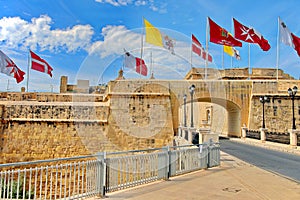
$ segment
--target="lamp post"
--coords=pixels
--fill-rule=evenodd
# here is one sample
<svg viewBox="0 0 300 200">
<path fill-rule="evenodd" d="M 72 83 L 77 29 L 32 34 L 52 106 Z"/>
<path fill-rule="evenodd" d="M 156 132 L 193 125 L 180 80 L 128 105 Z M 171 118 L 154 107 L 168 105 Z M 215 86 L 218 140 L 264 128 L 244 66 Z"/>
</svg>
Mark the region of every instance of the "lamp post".
<svg viewBox="0 0 300 200">
<path fill-rule="evenodd" d="M 291 98 L 292 102 L 292 106 L 293 120 L 293 124 L 292 129 L 296 129 L 295 119 L 294 108 L 294 101 L 297 91 L 298 87 L 297 89 L 297 86 L 294 86 L 293 89 L 289 88 L 288 91 L 288 93 Z"/>
<path fill-rule="evenodd" d="M 183 95 L 184 105 L 184 127 L 188 126 L 187 125 L 187 123 L 186 120 L 187 122 L 186 117 L 186 103 L 187 95 L 185 94 Z"/>
<path fill-rule="evenodd" d="M 265 107 L 264 106 L 266 102 L 269 102 L 269 98 L 267 96 L 264 96 L 260 97 L 260 102 L 262 103 L 263 107 L 263 117 L 262 128 L 265 129 Z"/>
<path fill-rule="evenodd" d="M 190 126 L 193 127 L 194 127 L 193 118 L 193 96 L 195 88 L 195 85 L 191 85 L 189 88 L 189 90 L 191 97 L 191 122 Z"/>
</svg>

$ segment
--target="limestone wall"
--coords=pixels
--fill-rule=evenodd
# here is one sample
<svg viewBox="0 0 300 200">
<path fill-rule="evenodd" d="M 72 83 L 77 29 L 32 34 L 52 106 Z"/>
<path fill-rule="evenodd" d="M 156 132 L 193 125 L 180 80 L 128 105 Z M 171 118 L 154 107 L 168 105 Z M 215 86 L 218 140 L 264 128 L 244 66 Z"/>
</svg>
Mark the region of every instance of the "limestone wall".
<svg viewBox="0 0 300 200">
<path fill-rule="evenodd" d="M 286 96 L 281 96 L 275 95 L 277 96 L 269 96 L 271 102 L 265 103 L 265 125 L 268 131 L 275 132 L 288 132 L 288 129 L 292 129 L 292 107 L 291 103 L 292 103 L 290 98 Z M 249 128 L 255 130 L 259 130 L 262 126 L 263 116 L 262 111 L 263 113 L 263 108 L 262 104 L 259 100 L 259 96 L 253 96 L 251 103 L 251 110 L 249 124 Z M 300 100 L 296 98 L 295 103 L 295 111 L 296 125 L 299 129 L 300 123 L 299 125 L 300 120 L 299 113 Z"/>
<path fill-rule="evenodd" d="M 7 104 L 3 107 L 3 112 L 2 117 L 7 120 L 28 121 L 68 121 L 72 122 L 73 120 L 94 121 L 98 121 L 107 122 L 109 111 L 109 107 L 104 105 L 101 106 L 93 103 L 89 104 L 88 103 L 82 104 L 73 103 L 71 104 L 47 104 L 24 102 L 19 102 L 15 103 L 11 103 Z"/>
<path fill-rule="evenodd" d="M 108 135 L 110 140 L 117 141 L 118 145 L 125 150 L 132 149 L 142 149 L 154 147 L 161 147 L 167 145 L 172 144 L 172 141 L 174 133 L 172 115 L 171 99 L 169 91 L 165 84 L 161 84 L 151 83 L 151 81 L 121 81 L 119 82 L 110 82 L 109 92 L 110 106 L 111 112 L 109 120 L 110 127 Z"/>
<path fill-rule="evenodd" d="M 95 123 L 97 122 L 91 123 L 79 122 L 75 123 L 65 122 L 38 122 L 10 121 L 2 125 L 0 137 L 0 163 L 5 163 L 25 161 L 39 160 L 66 157 L 71 157 L 81 155 L 86 155 L 106 150 L 107 151 L 112 150 L 114 151 L 118 149 L 105 137 L 107 130 L 107 124 Z"/>
<path fill-rule="evenodd" d="M 0 124 L 0 163 L 48 159 L 53 158 L 67 157 L 91 154 L 102 151 L 115 151 L 135 149 L 142 149 L 154 147 L 160 147 L 172 144 L 173 135 L 174 135 L 173 127 L 170 95 L 168 89 L 159 85 L 143 84 L 142 86 L 130 91 L 123 93 L 119 91 L 120 87 L 116 87 L 116 91 L 112 89 L 106 93 L 105 102 L 102 95 L 91 95 L 47 94 L 43 95 L 38 93 L 1 93 L 0 110 L 0 115 L 2 120 Z M 127 87 L 127 84 L 123 84 L 122 87 Z"/>
<path fill-rule="evenodd" d="M 54 93 L 38 93 L 34 92 L 30 93 L 24 92 L 0 92 L 0 100 L 3 101 L 24 101 L 45 102 L 103 102 L 104 95 L 102 94 L 80 94 L 64 93 L 60 94 Z"/>
<path fill-rule="evenodd" d="M 0 112 L 2 119 L 0 129 L 0 163 L 34 160 L 85 155 L 102 151 L 115 151 L 119 149 L 106 137 L 108 130 L 108 126 L 109 108 L 106 103 L 91 103 L 87 102 L 83 103 L 55 103 L 28 101 L 10 101 L 8 102 L 1 102 Z"/>
</svg>

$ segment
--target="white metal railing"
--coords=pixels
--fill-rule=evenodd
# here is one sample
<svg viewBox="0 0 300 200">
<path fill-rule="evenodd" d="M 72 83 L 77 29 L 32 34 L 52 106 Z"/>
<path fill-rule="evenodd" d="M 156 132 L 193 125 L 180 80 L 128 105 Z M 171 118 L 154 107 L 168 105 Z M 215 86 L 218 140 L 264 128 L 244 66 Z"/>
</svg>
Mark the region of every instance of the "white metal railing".
<svg viewBox="0 0 300 200">
<path fill-rule="evenodd" d="M 100 176 L 97 172 L 100 164 L 101 164 L 99 160 L 90 160 L 92 161 L 87 161 L 64 164 L 60 164 L 47 166 L 26 168 L 15 170 L 14 169 L 0 172 L 0 199 L 66 199 L 64 198 L 72 199 L 98 195 L 100 191 L 97 191 L 97 180 Z"/>
<path fill-rule="evenodd" d="M 121 152 L 107 153 L 101 153 L 94 155 L 69 158 L 17 163 L 0 164 L 0 199 L 83 199 L 89 197 L 102 196 L 106 193 L 151 182 L 162 179 L 166 180 L 172 176 L 210 167 L 216 166 L 220 164 L 220 149 L 218 144 L 202 144 L 198 145 L 192 145 L 169 147 Z"/>
</svg>

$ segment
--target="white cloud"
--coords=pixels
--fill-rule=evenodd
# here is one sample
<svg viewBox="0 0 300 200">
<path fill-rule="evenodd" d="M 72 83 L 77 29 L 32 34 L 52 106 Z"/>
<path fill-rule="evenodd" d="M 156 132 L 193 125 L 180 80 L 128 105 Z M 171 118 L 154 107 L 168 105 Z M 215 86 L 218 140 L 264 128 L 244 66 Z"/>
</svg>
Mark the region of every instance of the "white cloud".
<svg viewBox="0 0 300 200">
<path fill-rule="evenodd" d="M 24 50 L 28 48 L 34 50 L 38 48 L 42 50 L 46 49 L 54 52 L 63 49 L 68 52 L 77 51 L 75 50 L 87 48 L 90 45 L 91 39 L 94 33 L 93 28 L 89 25 L 78 25 L 71 27 L 66 28 L 65 30 L 57 29 L 51 29 L 52 20 L 48 15 L 43 15 L 37 18 L 32 18 L 31 22 L 26 21 L 18 17 L 5 17 L 0 20 L 0 43 L 8 48 L 15 48 L 17 47 Z"/>
<path fill-rule="evenodd" d="M 133 4 L 131 5 L 140 6 L 148 6 L 151 10 L 156 11 L 162 12 L 166 12 L 165 5 L 159 6 L 153 1 L 155 0 L 94 0 L 97 2 L 101 3 L 105 3 L 110 4 L 114 6 L 127 6 Z"/>
<path fill-rule="evenodd" d="M 88 50 L 91 54 L 99 54 L 102 58 L 108 56 L 112 54 L 116 54 L 120 55 L 124 52 L 124 48 L 127 50 L 140 49 L 141 47 L 141 35 L 132 31 L 128 30 L 125 26 L 114 26 L 108 25 L 102 29 L 103 41 L 98 41 L 92 44 Z"/>
<path fill-rule="evenodd" d="M 125 6 L 129 4 L 132 4 L 133 0 L 96 0 L 96 2 L 102 3 L 106 3 L 110 4 L 114 6 Z"/>
</svg>

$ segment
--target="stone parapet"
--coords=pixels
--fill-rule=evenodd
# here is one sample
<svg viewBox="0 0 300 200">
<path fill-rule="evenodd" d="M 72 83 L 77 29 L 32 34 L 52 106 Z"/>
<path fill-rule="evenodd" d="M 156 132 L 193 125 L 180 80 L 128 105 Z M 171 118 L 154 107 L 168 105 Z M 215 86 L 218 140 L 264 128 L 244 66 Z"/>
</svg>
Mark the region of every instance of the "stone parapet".
<svg viewBox="0 0 300 200">
<path fill-rule="evenodd" d="M 0 101 L 25 101 L 46 102 L 103 102 L 104 96 L 104 94 L 87 94 L 67 93 L 60 93 L 62 94 L 54 93 L 41 93 L 29 92 L 31 93 L 26 92 L 22 93 L 18 92 L 0 92 Z"/>
</svg>

